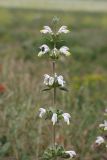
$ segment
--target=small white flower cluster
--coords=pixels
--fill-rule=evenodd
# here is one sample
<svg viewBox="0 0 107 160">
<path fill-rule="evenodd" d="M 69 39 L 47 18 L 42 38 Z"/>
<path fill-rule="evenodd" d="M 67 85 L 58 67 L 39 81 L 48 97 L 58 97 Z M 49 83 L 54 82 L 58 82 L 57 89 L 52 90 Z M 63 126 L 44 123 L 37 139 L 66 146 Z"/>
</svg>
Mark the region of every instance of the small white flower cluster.
<svg viewBox="0 0 107 160">
<path fill-rule="evenodd" d="M 95 143 L 98 145 L 100 145 L 104 143 L 105 141 L 103 137 L 102 136 L 98 136 L 96 139 Z"/>
<path fill-rule="evenodd" d="M 62 115 L 60 116 L 62 116 L 64 120 L 67 124 L 68 126 L 70 123 L 70 119 L 71 117 L 69 113 L 62 113 Z M 58 122 L 58 117 L 57 113 L 53 113 L 52 116 L 51 120 L 53 124 L 54 125 L 56 125 L 54 124 Z M 47 112 L 46 109 L 42 108 L 40 108 L 39 110 L 40 114 L 39 112 L 39 117 L 42 118 L 46 113 Z"/>
<path fill-rule="evenodd" d="M 50 56 L 54 56 L 59 57 L 57 56 L 62 55 L 69 56 L 70 55 L 69 48 L 67 46 L 63 46 L 59 49 L 55 48 L 53 50 L 49 50 L 51 49 L 47 46 L 49 45 L 43 44 L 44 45 L 40 46 L 40 52 L 38 54 L 39 58 L 40 57 L 45 54 L 49 54 L 50 51 Z"/>
<path fill-rule="evenodd" d="M 47 86 L 53 86 L 54 84 L 59 86 L 64 87 L 65 82 L 62 75 L 57 76 L 56 72 L 54 76 L 55 77 L 50 76 L 47 74 L 44 75 L 44 84 Z"/>
<path fill-rule="evenodd" d="M 40 32 L 44 34 L 49 34 L 54 35 L 54 34 L 58 35 L 62 33 L 66 33 L 64 34 L 69 33 L 69 29 L 68 31 L 67 26 L 61 26 L 59 30 L 58 30 L 55 34 L 49 26 L 44 26 L 42 30 Z"/>
<path fill-rule="evenodd" d="M 100 128 L 103 128 L 106 132 L 107 128 L 107 121 L 105 120 L 104 119 L 104 123 L 99 125 Z"/>
<path fill-rule="evenodd" d="M 107 143 L 105 138 L 102 136 L 98 136 L 96 139 L 95 143 L 98 145 L 105 144 L 103 145 L 107 147 Z M 107 132 L 107 120 L 106 121 L 105 119 L 103 123 L 99 124 L 99 128 L 100 128 L 102 132 Z M 107 109 L 106 107 L 104 114 L 106 117 L 107 115 Z"/>
<path fill-rule="evenodd" d="M 62 116 L 64 119 L 64 120 L 67 124 L 68 126 L 70 123 L 70 119 L 71 117 L 69 113 L 63 113 Z M 56 113 L 53 113 L 52 119 L 51 119 L 53 123 L 54 126 L 55 124 L 58 120 L 58 117 Z"/>
<path fill-rule="evenodd" d="M 76 156 L 76 152 L 72 150 L 70 151 L 65 151 L 65 153 L 69 154 L 70 158 L 74 158 Z"/>
<path fill-rule="evenodd" d="M 100 146 L 100 145 L 105 143 L 105 139 L 101 136 L 98 136 L 96 139 L 95 143 Z M 105 123 L 99 124 L 99 128 L 103 129 L 103 131 L 107 131 L 107 121 L 105 119 L 104 122 Z M 107 148 L 107 145 L 106 146 Z"/>
</svg>

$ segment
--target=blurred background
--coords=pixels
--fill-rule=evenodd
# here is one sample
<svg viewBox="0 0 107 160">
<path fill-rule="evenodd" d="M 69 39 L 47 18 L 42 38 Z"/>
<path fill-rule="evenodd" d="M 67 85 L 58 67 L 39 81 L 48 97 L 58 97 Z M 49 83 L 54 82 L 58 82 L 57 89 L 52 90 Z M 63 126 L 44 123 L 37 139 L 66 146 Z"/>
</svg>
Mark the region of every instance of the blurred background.
<svg viewBox="0 0 107 160">
<path fill-rule="evenodd" d="M 49 59 L 41 58 L 40 60 L 37 56 L 40 46 L 47 41 L 41 36 L 40 31 L 45 24 L 51 26 L 53 17 L 57 16 L 60 20 L 58 25 L 58 29 L 62 25 L 67 25 L 71 33 L 63 37 L 65 40 L 64 45 L 68 45 L 72 54 L 70 58 L 62 58 L 58 61 L 57 68 L 57 72 L 63 75 L 66 79 L 69 92 L 67 93 L 58 92 L 57 97 L 57 103 L 58 107 L 63 108 L 65 112 L 70 112 L 72 116 L 72 121 L 69 127 L 63 124 L 63 128 L 58 129 L 57 137 L 57 141 L 65 146 L 66 150 L 73 149 L 78 153 L 77 160 L 107 160 L 107 155 L 105 150 L 100 148 L 100 149 L 95 148 L 93 144 L 97 136 L 99 135 L 98 126 L 104 119 L 104 111 L 107 106 L 107 0 L 59 0 L 0 0 L 0 160 L 39 160 L 38 156 L 41 156 L 43 152 L 52 142 L 52 132 L 51 123 L 48 124 L 38 118 L 38 109 L 42 106 L 51 106 L 52 102 L 52 93 L 42 92 L 43 84 L 43 75 L 46 73 L 51 73 L 51 63 Z"/>
</svg>

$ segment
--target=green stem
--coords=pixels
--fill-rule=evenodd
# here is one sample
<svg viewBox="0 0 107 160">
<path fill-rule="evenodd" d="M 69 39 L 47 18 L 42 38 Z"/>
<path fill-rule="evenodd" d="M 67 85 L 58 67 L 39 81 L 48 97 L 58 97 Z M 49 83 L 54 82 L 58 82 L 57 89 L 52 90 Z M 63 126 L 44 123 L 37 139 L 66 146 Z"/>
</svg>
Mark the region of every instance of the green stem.
<svg viewBox="0 0 107 160">
<path fill-rule="evenodd" d="M 53 106 L 55 109 L 56 105 L 56 86 L 54 86 L 53 95 Z M 53 142 L 55 147 L 56 141 L 55 143 L 56 139 L 55 141 L 56 137 L 56 125 L 54 125 L 53 128 Z M 53 61 L 53 77 L 55 74 L 55 61 Z"/>
</svg>

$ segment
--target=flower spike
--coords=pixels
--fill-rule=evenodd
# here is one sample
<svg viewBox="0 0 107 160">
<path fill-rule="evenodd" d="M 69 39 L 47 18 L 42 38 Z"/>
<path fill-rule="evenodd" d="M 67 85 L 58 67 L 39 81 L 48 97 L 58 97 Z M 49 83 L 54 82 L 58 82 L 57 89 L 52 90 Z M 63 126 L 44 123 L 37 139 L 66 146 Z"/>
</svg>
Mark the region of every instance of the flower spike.
<svg viewBox="0 0 107 160">
<path fill-rule="evenodd" d="M 40 32 L 45 35 L 48 36 L 47 44 L 43 44 L 40 48 L 40 52 L 38 53 L 38 57 L 41 57 L 45 55 L 48 55 L 49 59 L 50 57 L 52 61 L 52 75 L 46 74 L 44 74 L 44 78 L 43 82 L 45 86 L 45 90 L 44 88 L 43 91 L 48 91 L 52 89 L 53 89 L 53 102 L 51 107 L 46 110 L 47 109 L 41 108 L 39 110 L 39 116 L 40 118 L 44 117 L 45 120 L 50 120 L 53 125 L 54 130 L 53 139 L 53 143 L 52 147 L 48 147 L 46 151 L 44 153 L 42 159 L 45 160 L 60 159 L 64 158 L 66 159 L 70 158 L 71 159 L 75 157 L 76 156 L 76 152 L 72 150 L 68 151 L 65 150 L 63 146 L 57 145 L 56 136 L 56 132 L 55 128 L 57 124 L 61 121 L 63 121 L 67 123 L 68 126 L 70 123 L 70 119 L 71 117 L 69 113 L 64 113 L 63 110 L 58 109 L 57 106 L 56 100 L 57 96 L 57 88 L 63 91 L 68 91 L 65 86 L 66 82 L 64 80 L 63 76 L 59 74 L 60 75 L 57 75 L 56 70 L 56 62 L 60 57 L 61 56 L 69 56 L 70 54 L 69 48 L 66 46 L 58 46 L 61 44 L 60 41 L 60 36 L 62 33 L 66 34 L 70 32 L 67 27 L 68 26 L 61 26 L 57 31 L 56 29 L 56 25 L 59 19 L 55 18 L 53 20 L 53 29 L 50 29 L 52 28 L 46 25 L 43 28 Z M 102 142 L 100 137 L 100 142 L 98 141 L 97 143 L 103 143 L 103 139 L 102 138 Z M 48 44 L 52 45 L 49 48 Z M 50 43 L 48 43 L 49 42 L 50 40 Z"/>
</svg>

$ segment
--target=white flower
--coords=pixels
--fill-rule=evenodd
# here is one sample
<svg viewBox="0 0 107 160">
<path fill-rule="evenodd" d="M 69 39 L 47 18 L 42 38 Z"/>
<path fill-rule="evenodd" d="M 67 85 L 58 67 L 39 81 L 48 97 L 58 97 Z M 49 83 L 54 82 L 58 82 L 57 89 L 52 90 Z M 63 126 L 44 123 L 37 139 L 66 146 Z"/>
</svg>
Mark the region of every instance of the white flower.
<svg viewBox="0 0 107 160">
<path fill-rule="evenodd" d="M 56 72 L 55 75 L 55 82 L 57 82 L 62 88 L 64 86 L 65 82 L 62 75 L 57 76 Z"/>
<path fill-rule="evenodd" d="M 71 150 L 72 151 L 66 151 L 64 152 L 70 155 L 70 158 L 72 158 L 76 156 L 76 152 Z"/>
<path fill-rule="evenodd" d="M 61 26 L 57 33 L 57 34 L 64 33 L 65 33 L 65 34 L 69 32 L 69 29 L 68 31 L 67 26 Z"/>
<path fill-rule="evenodd" d="M 38 54 L 39 58 L 40 57 L 45 54 L 49 52 L 50 51 L 49 47 L 45 44 L 43 44 L 40 48 L 41 50 Z"/>
<path fill-rule="evenodd" d="M 55 73 L 54 77 L 50 76 L 47 74 L 44 75 L 44 84 L 48 86 L 51 86 L 55 83 L 61 86 L 62 88 L 64 86 L 65 82 L 63 78 L 63 76 L 59 75 L 58 77 L 56 73 Z"/>
<path fill-rule="evenodd" d="M 69 56 L 70 55 L 69 48 L 66 46 L 62 46 L 59 50 L 61 54 L 65 54 L 63 55 Z"/>
<path fill-rule="evenodd" d="M 63 75 L 62 77 L 61 75 L 57 77 L 58 84 L 62 86 L 63 87 L 65 83 L 64 79 L 63 81 Z"/>
<path fill-rule="evenodd" d="M 45 74 L 44 77 L 44 84 L 47 85 L 52 86 L 54 82 L 54 78 L 50 76 L 47 74 Z"/>
<path fill-rule="evenodd" d="M 107 121 L 105 120 L 104 119 L 104 123 L 99 125 L 99 127 L 104 128 L 104 130 L 107 130 Z"/>
<path fill-rule="evenodd" d="M 49 80 L 50 76 L 47 74 L 45 74 L 44 77 L 44 84 L 47 85 L 49 84 Z"/>
<path fill-rule="evenodd" d="M 57 121 L 57 114 L 55 113 L 53 113 L 52 117 L 51 121 L 52 119 L 53 124 L 54 126 Z"/>
<path fill-rule="evenodd" d="M 50 33 L 48 34 L 53 34 L 53 33 L 50 27 L 49 26 L 45 26 L 44 25 L 43 30 L 39 31 L 44 34 Z"/>
<path fill-rule="evenodd" d="M 98 136 L 95 142 L 95 143 L 99 145 L 103 143 L 104 143 L 104 138 L 100 136 Z"/>
<path fill-rule="evenodd" d="M 63 113 L 62 115 L 64 119 L 65 123 L 66 121 L 68 126 L 70 124 L 70 120 L 69 120 L 71 117 L 69 113 Z"/>
<path fill-rule="evenodd" d="M 53 77 L 49 77 L 49 86 L 52 86 L 54 82 L 54 78 Z"/>
<path fill-rule="evenodd" d="M 42 108 L 39 109 L 40 112 L 39 117 L 41 118 L 45 115 L 46 111 L 46 109 Z"/>
<path fill-rule="evenodd" d="M 54 48 L 52 51 L 51 56 L 58 56 L 59 53 L 57 48 Z"/>
</svg>

